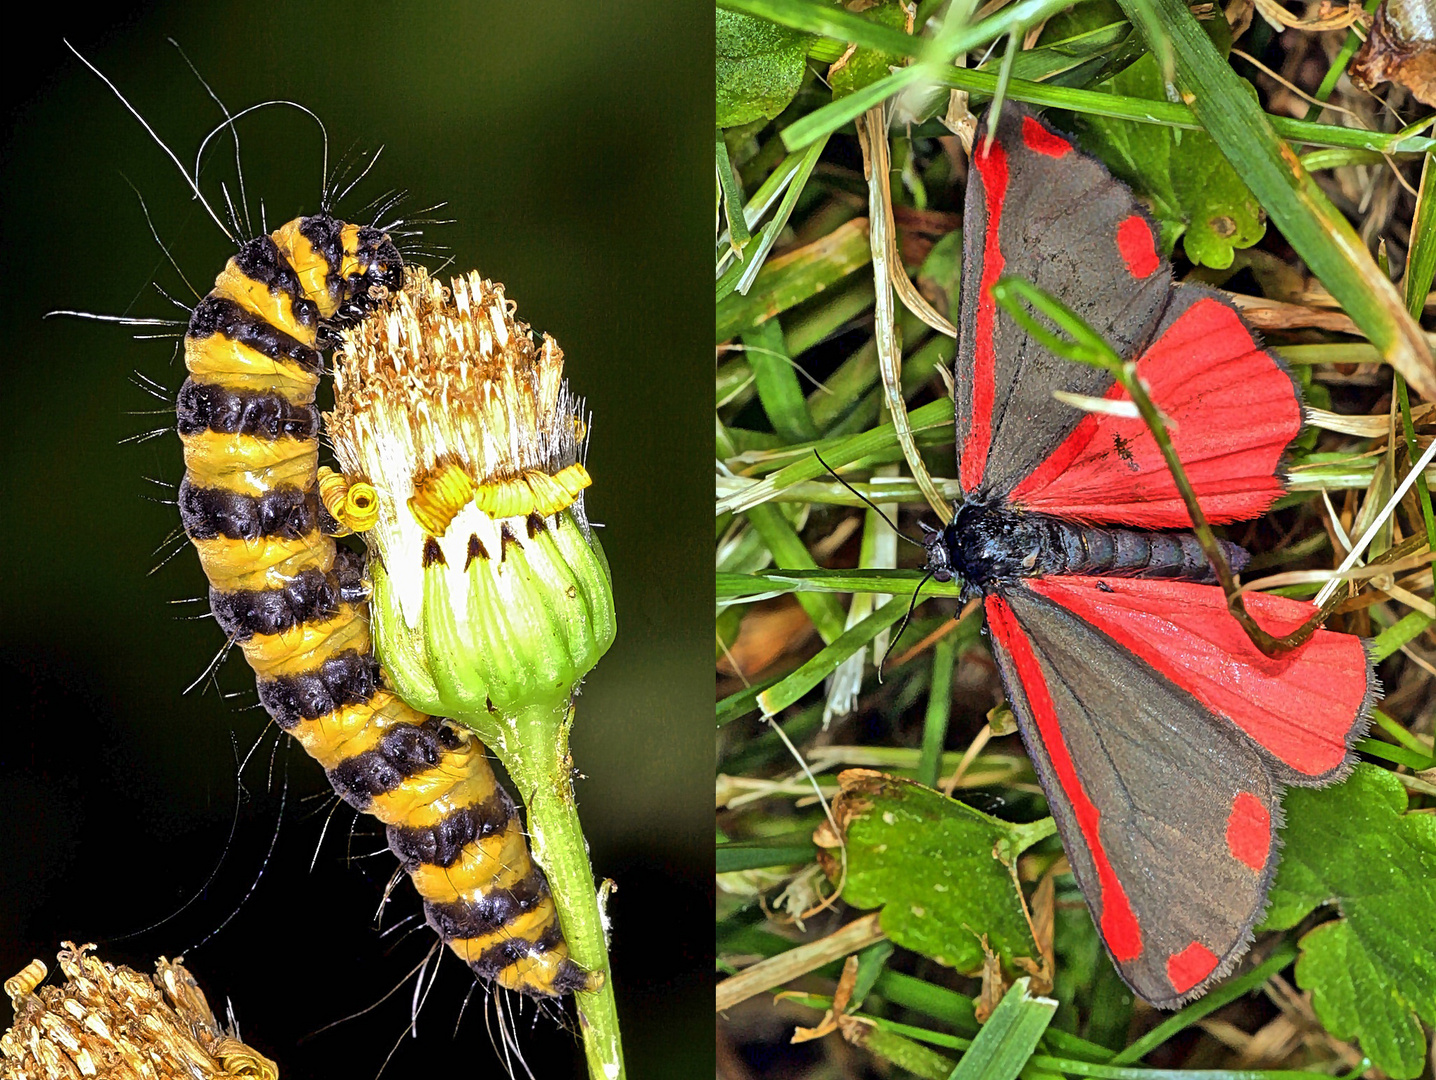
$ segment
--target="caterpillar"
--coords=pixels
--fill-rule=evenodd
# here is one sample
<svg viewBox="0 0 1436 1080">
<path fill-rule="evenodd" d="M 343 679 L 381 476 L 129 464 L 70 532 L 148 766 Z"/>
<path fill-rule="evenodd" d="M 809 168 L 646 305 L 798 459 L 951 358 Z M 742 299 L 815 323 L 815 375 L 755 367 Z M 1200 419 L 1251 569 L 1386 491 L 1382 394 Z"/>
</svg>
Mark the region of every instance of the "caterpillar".
<svg viewBox="0 0 1436 1080">
<path fill-rule="evenodd" d="M 321 498 L 316 390 L 323 372 L 322 354 L 341 328 L 360 322 L 403 278 L 403 258 L 380 229 L 344 223 L 327 213 L 296 219 L 243 244 L 193 311 L 183 342 L 187 377 L 177 396 L 177 414 L 186 470 L 178 499 L 183 524 L 206 573 L 213 616 L 256 673 L 260 700 L 273 718 L 322 766 L 339 797 L 385 824 L 389 846 L 418 889 L 430 927 L 479 977 L 539 999 L 594 988 L 598 979 L 571 961 L 543 872 L 532 861 L 516 806 L 494 777 L 483 745 L 467 728 L 415 711 L 384 686 L 370 643 L 363 561 L 333 539 L 362 521 L 367 508 L 361 489 L 336 500 L 326 469 L 326 498 Z"/>
</svg>

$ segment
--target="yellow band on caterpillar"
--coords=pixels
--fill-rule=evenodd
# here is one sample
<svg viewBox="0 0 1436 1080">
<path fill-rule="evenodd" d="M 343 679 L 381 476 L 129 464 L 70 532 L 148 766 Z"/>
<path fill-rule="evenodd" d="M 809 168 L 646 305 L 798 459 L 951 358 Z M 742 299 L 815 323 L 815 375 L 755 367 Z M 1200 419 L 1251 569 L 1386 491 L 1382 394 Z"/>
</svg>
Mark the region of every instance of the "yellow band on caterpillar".
<svg viewBox="0 0 1436 1080">
<path fill-rule="evenodd" d="M 361 617 L 354 607 L 346 604 L 336 616 L 323 621 L 304 623 L 277 634 L 257 634 L 240 643 L 246 659 L 260 678 L 268 679 L 304 674 L 317 668 L 330 658 L 347 651 L 367 652 L 371 646 L 367 619 Z"/>
<path fill-rule="evenodd" d="M 317 341 L 317 327 L 303 325 L 295 318 L 292 297 L 283 291 L 277 291 L 245 274 L 232 258 L 216 279 L 215 286 L 210 295 L 230 300 L 243 309 L 252 313 L 268 324 L 279 327 L 304 345 L 314 347 Z"/>
<path fill-rule="evenodd" d="M 205 431 L 197 434 L 181 436 L 186 467 L 190 472 L 192 485 L 260 496 L 280 486 L 307 488 L 317 466 L 319 449 L 317 440 L 286 438 L 270 440 L 247 435 Z"/>
<path fill-rule="evenodd" d="M 186 367 L 194 381 L 220 385 L 231 390 L 248 390 L 278 394 L 295 404 L 308 404 L 313 402 L 320 375 L 316 372 L 310 372 L 297 362 L 274 359 L 241 342 L 232 340 L 220 332 L 201 337 L 186 337 L 184 346 Z"/>
<path fill-rule="evenodd" d="M 456 938 L 449 942 L 450 948 L 467 961 L 478 960 L 485 952 L 508 941 L 519 940 L 533 943 L 539 939 L 555 915 L 551 897 L 544 897 L 539 903 L 510 922 L 490 933 L 468 938 Z"/>
<path fill-rule="evenodd" d="M 544 992 L 542 988 L 552 986 L 569 965 L 569 951 L 566 943 L 562 942 L 538 956 L 523 958 L 504 968 L 494 979 L 499 984 L 514 990 L 521 991 L 532 988 Z M 592 992 L 600 988 L 605 982 L 602 971 L 587 972 L 587 985 L 582 988 Z"/>
<path fill-rule="evenodd" d="M 361 272 L 365 264 L 358 254 L 360 246 L 359 235 L 362 227 L 351 223 L 343 226 L 340 236 L 343 253 L 340 270 L 340 276 L 346 278 Z"/>
<path fill-rule="evenodd" d="M 282 588 L 304 570 L 315 568 L 327 573 L 333 566 L 335 552 L 334 543 L 317 530 L 296 540 L 268 537 L 257 540 L 238 540 L 221 536 L 193 541 L 211 586 L 221 592 L 232 592 Z"/>
<path fill-rule="evenodd" d="M 411 876 L 417 890 L 424 899 L 437 902 L 452 902 L 465 897 L 477 897 L 497 889 L 510 889 L 529 874 L 532 867 L 525 836 L 518 820 L 513 818 L 503 833 L 468 843 L 461 851 L 460 857 L 452 866 L 442 867 L 426 864 L 417 868 Z"/>
<path fill-rule="evenodd" d="M 321 318 L 327 319 L 333 316 L 338 309 L 340 297 L 338 290 L 330 291 L 330 268 L 327 260 L 301 231 L 304 219 L 298 218 L 285 224 L 271 234 L 280 254 L 294 270 L 306 297 L 316 304 Z"/>
<path fill-rule="evenodd" d="M 491 784 L 491 779 L 476 778 L 471 762 L 483 753 L 472 748 L 447 752 L 438 765 L 422 773 L 408 778 L 396 789 L 374 797 L 366 810 L 386 824 L 403 824 L 409 826 L 432 826 L 454 808 L 475 805 L 477 795 Z"/>
</svg>

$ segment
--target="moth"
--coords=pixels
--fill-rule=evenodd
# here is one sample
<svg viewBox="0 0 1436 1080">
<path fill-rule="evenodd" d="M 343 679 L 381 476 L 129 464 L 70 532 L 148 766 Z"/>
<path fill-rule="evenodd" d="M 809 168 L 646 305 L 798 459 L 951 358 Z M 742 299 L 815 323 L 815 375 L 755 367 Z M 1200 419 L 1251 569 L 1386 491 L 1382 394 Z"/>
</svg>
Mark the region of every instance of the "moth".
<svg viewBox="0 0 1436 1080">
<path fill-rule="evenodd" d="M 1130 190 L 1072 141 L 1017 105 L 1006 103 L 987 141 L 987 123 L 978 131 L 966 196 L 960 334 L 954 377 L 958 474 L 963 495 L 952 522 L 926 537 L 927 569 L 939 580 L 963 579 L 966 596 L 981 597 L 1001 678 L 1075 875 L 1115 967 L 1136 994 L 1165 1009 L 1199 997 L 1235 966 L 1249 946 L 1278 863 L 1282 789 L 1289 785 L 1324 787 L 1346 776 L 1379 688 L 1363 641 L 1323 628 L 1301 647 L 1275 660 L 1258 651 L 1232 616 L 1196 538 L 1192 523 L 1155 439 L 1141 418 L 1082 410 L 1053 398 L 1057 390 L 1122 403 L 1128 395 L 1108 372 L 1058 357 L 1039 344 L 995 303 L 990 287 L 1005 275 L 1025 278 L 1069 306 L 1136 367 L 1161 412 L 1206 517 L 1217 524 L 1263 514 L 1283 492 L 1282 458 L 1304 422 L 1299 387 L 1226 299 L 1211 289 L 1174 281 L 1151 222 Z M 1272 595 L 1248 594 L 1247 607 L 1270 633 L 1286 634 L 1309 618 L 1311 604 Z M 1225 544 L 1235 570 L 1246 564 L 1245 550 Z"/>
</svg>

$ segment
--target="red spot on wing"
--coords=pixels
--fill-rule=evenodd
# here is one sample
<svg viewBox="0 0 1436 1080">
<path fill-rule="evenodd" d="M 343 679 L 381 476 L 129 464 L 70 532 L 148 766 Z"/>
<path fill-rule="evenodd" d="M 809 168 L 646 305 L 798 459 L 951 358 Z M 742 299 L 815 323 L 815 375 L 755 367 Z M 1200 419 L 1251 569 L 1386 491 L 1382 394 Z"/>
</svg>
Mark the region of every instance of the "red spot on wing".
<svg viewBox="0 0 1436 1080">
<path fill-rule="evenodd" d="M 1301 407 L 1291 380 L 1271 355 L 1262 350 L 1234 310 L 1213 297 L 1200 297 L 1181 313 L 1139 358 L 1137 368 L 1157 406 L 1168 416 L 1173 444 L 1207 516 L 1216 523 L 1243 520 L 1263 513 L 1283 491 L 1278 469 L 1285 449 L 1301 430 Z M 1130 524 L 1150 528 L 1191 527 L 1189 517 L 1154 438 L 1142 420 L 1089 413 L 1051 456 L 1013 490 L 1010 501 L 1025 508 L 1086 522 Z M 1125 391 L 1115 384 L 1107 398 L 1128 401 Z"/>
<path fill-rule="evenodd" d="M 1143 946 L 1140 928 L 1126 893 L 1107 856 L 1099 831 L 1100 813 L 1087 794 L 1067 747 L 1042 669 L 1010 606 L 999 595 L 986 597 L 985 606 L 990 630 L 1011 655 L 1045 749 L 1062 790 L 1072 807 L 1082 838 L 1088 849 L 1098 876 L 1100 895 L 1097 901 L 1101 908 L 1100 931 L 1113 955 L 1120 961 L 1136 960 L 1141 954 Z"/>
<path fill-rule="evenodd" d="M 1259 873 L 1264 867 L 1270 850 L 1271 832 L 1271 818 L 1268 810 L 1257 797 L 1247 792 L 1239 792 L 1234 799 L 1227 826 L 1226 838 L 1228 849 L 1233 857 Z"/>
<path fill-rule="evenodd" d="M 1155 249 L 1154 238 L 1150 227 L 1139 214 L 1131 214 L 1118 225 L 1117 236 L 1118 249 L 1132 277 L 1142 280 L 1154 273 L 1160 264 L 1160 260 Z"/>
<path fill-rule="evenodd" d="M 964 490 L 971 491 L 978 487 L 984 474 L 991 437 L 995 389 L 995 338 L 996 302 L 990 288 L 1001 276 L 1005 263 L 999 244 L 999 230 L 1009 174 L 1006 150 L 995 141 L 989 147 L 980 142 L 974 150 L 973 157 L 985 194 L 987 216 L 984 243 L 983 263 L 974 331 L 975 339 L 972 404 L 968 435 L 962 447 L 960 477 Z"/>
<path fill-rule="evenodd" d="M 1032 151 L 1054 158 L 1061 158 L 1071 151 L 1072 147 L 1069 142 L 1046 129 L 1041 123 L 1031 116 L 1024 116 L 1022 130 L 1023 143 Z"/>
<path fill-rule="evenodd" d="M 1274 660 L 1259 652 L 1226 609 L 1224 595 L 1219 587 L 1176 581 L 1071 576 L 1028 579 L 1027 586 L 1077 615 L 1147 662 L 1160 674 L 1187 691 L 1211 711 L 1231 721 L 1283 763 L 1307 776 L 1326 775 L 1344 764 L 1368 693 L 1368 661 L 1360 638 L 1320 629 L 1303 647 Z M 1246 597 L 1248 609 L 1270 633 L 1285 634 L 1304 622 L 1314 608 L 1309 603 L 1254 592 Z"/>
<path fill-rule="evenodd" d="M 1193 941 L 1185 948 L 1169 957 L 1167 963 L 1168 976 L 1174 988 L 1179 994 L 1186 992 L 1209 976 L 1218 964 L 1218 957 L 1199 942 Z"/>
</svg>

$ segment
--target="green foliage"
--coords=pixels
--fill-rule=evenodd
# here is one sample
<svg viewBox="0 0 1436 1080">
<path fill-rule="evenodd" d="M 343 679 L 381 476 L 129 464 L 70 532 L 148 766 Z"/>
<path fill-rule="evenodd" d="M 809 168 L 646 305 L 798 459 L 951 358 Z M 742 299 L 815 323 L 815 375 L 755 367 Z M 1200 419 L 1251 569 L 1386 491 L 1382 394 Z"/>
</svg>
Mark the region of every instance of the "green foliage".
<svg viewBox="0 0 1436 1080">
<path fill-rule="evenodd" d="M 1399 1080 L 1420 1075 L 1426 1047 L 1418 1018 L 1436 1024 L 1436 817 L 1406 812 L 1407 795 L 1395 775 L 1372 765 L 1359 765 L 1345 784 L 1327 790 L 1290 789 L 1284 802 L 1291 825 L 1284 831 L 1285 853 L 1272 888 L 1266 929 L 1289 929 L 1321 905 L 1334 904 L 1343 917 L 1322 925 L 1303 936 L 1296 973 L 1299 986 L 1312 992 L 1313 1005 L 1324 1026 L 1340 1039 L 1359 1038 L 1364 1052 L 1388 1075 Z"/>
<path fill-rule="evenodd" d="M 983 957 L 979 935 L 986 935 L 991 949 L 1006 962 L 1038 955 L 1009 866 L 993 854 L 999 844 L 1008 860 L 1051 831 L 1049 818 L 1033 826 L 1015 825 L 989 816 L 923 786 L 891 777 L 863 782 L 859 809 L 849 820 L 845 901 L 859 908 L 882 908 L 881 927 L 893 941 L 967 973 L 980 969 Z"/>
<path fill-rule="evenodd" d="M 858 46 L 842 67 L 832 74 L 831 82 L 834 100 L 861 90 L 888 76 L 892 68 L 900 66 L 905 62 L 905 57 L 876 48 Z M 886 1 L 862 13 L 864 18 L 886 28 L 902 31 L 906 24 L 906 13 L 896 0 Z"/>
<path fill-rule="evenodd" d="M 716 60 L 717 124 L 721 129 L 775 117 L 787 106 L 799 89 L 806 67 L 806 54 L 811 35 L 746 15 L 720 10 L 716 14 Z"/>
</svg>

